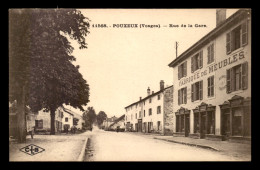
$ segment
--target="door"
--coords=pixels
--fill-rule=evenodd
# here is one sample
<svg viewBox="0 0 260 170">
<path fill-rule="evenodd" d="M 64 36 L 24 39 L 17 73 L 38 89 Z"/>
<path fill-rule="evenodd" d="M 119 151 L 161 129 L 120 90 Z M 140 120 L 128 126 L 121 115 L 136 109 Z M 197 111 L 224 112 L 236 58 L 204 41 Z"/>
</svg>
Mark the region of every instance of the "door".
<svg viewBox="0 0 260 170">
<path fill-rule="evenodd" d="M 188 114 L 189 115 L 185 115 L 185 137 L 189 136 L 190 130 L 190 115 Z"/>
<path fill-rule="evenodd" d="M 152 132 L 151 131 L 151 122 L 148 122 L 148 133 Z"/>
<path fill-rule="evenodd" d="M 203 112 L 201 114 L 201 132 L 200 130 L 201 135 L 200 138 L 205 138 L 206 130 L 206 114 L 207 113 Z"/>
</svg>

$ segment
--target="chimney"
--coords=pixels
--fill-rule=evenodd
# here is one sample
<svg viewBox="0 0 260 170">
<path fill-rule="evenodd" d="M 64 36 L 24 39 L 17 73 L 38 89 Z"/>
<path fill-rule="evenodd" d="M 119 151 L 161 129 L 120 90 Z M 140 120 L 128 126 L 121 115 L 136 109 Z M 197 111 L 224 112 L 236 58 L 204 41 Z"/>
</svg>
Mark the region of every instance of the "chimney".
<svg viewBox="0 0 260 170">
<path fill-rule="evenodd" d="M 148 86 L 147 92 L 147 96 L 151 95 L 150 94 L 150 88 Z"/>
<path fill-rule="evenodd" d="M 154 91 L 152 91 L 152 94 L 154 94 Z"/>
<path fill-rule="evenodd" d="M 140 97 L 140 100 L 142 100 L 142 97 Z"/>
<path fill-rule="evenodd" d="M 222 22 L 226 20 L 226 9 L 217 9 L 216 12 L 216 26 L 220 25 Z"/>
<path fill-rule="evenodd" d="M 160 90 L 163 90 L 164 88 L 164 81 L 162 79 L 160 82 Z"/>
</svg>

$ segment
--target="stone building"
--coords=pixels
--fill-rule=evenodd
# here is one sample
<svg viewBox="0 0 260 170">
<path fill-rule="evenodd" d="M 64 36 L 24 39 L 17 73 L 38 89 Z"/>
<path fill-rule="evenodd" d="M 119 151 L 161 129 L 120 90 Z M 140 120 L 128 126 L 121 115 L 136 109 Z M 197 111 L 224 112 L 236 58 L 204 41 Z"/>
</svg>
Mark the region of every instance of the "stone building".
<svg viewBox="0 0 260 170">
<path fill-rule="evenodd" d="M 161 80 L 160 85 L 160 90 L 156 92 L 150 90 L 148 86 L 147 92 L 147 96 L 142 99 L 142 97 L 137 101 L 125 107 L 126 112 L 125 117 L 126 131 L 131 131 L 149 133 L 153 132 L 163 134 L 168 134 L 172 135 L 173 125 L 173 86 L 164 87 L 164 82 L 165 81 Z"/>
<path fill-rule="evenodd" d="M 217 10 L 217 27 L 214 29 L 185 51 L 168 65 L 173 68 L 174 89 L 173 96 L 174 100 L 173 107 L 175 113 L 174 118 L 174 135 L 198 138 L 203 138 L 217 140 L 246 141 L 251 141 L 251 10 L 239 10 L 230 17 L 226 19 L 226 9 Z"/>
</svg>

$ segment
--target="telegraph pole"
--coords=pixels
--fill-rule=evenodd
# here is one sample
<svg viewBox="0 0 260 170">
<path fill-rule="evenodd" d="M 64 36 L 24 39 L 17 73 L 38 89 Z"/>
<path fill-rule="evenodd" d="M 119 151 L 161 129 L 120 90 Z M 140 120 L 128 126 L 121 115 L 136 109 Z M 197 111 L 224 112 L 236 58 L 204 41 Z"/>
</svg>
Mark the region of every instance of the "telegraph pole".
<svg viewBox="0 0 260 170">
<path fill-rule="evenodd" d="M 177 52 L 177 50 L 179 45 L 177 41 L 176 42 L 175 46 L 176 52 L 176 59 L 178 57 Z"/>
</svg>

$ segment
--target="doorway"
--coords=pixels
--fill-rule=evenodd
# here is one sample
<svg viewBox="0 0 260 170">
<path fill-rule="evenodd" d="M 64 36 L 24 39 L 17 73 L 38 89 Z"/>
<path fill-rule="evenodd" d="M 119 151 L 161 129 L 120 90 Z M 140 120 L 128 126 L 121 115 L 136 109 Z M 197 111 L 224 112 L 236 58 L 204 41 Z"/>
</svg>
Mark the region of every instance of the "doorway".
<svg viewBox="0 0 260 170">
<path fill-rule="evenodd" d="M 207 130 L 206 127 L 206 112 L 201 112 L 201 129 L 200 134 L 201 134 L 200 138 L 205 138 L 206 130 Z"/>
<path fill-rule="evenodd" d="M 190 115 L 188 114 L 186 115 L 185 116 L 185 137 L 188 137 L 190 132 Z"/>
</svg>

